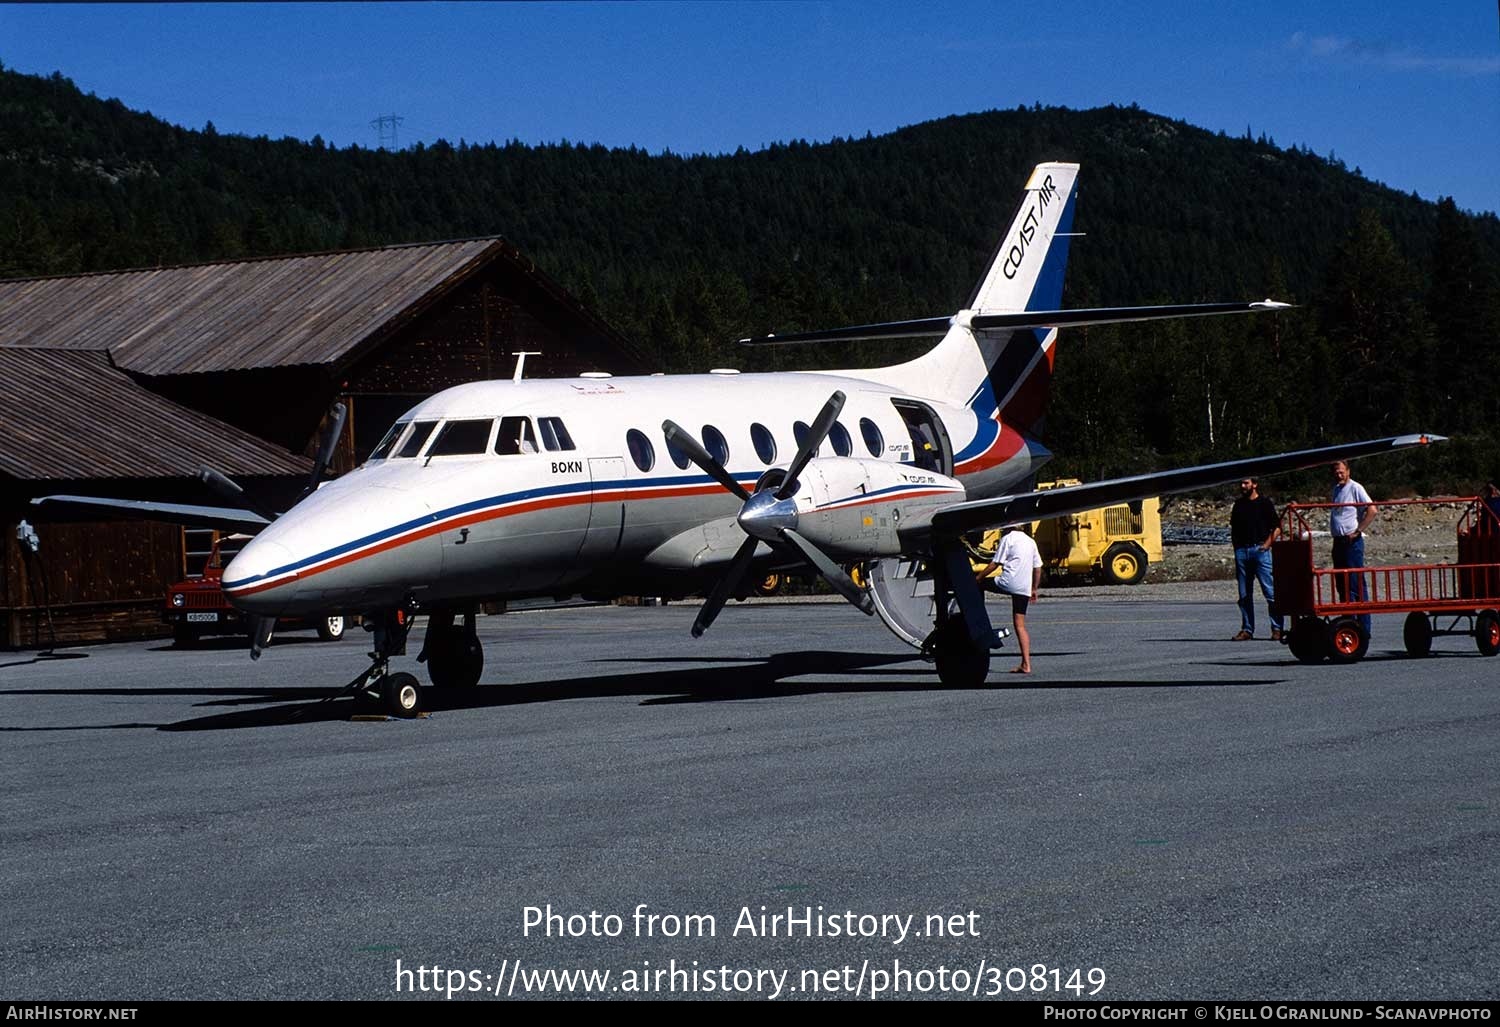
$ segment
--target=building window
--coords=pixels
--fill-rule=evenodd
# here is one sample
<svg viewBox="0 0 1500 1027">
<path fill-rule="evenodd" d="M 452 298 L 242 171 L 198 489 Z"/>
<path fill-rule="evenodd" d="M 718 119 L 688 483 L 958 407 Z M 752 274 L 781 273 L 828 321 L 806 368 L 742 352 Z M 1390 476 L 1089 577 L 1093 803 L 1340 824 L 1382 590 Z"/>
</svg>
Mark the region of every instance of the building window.
<svg viewBox="0 0 1500 1027">
<path fill-rule="evenodd" d="M 541 417 L 538 422 L 543 444 L 548 451 L 569 451 L 577 449 L 562 421 L 556 417 Z"/>
<path fill-rule="evenodd" d="M 486 453 L 491 431 L 494 423 L 492 419 L 466 419 L 446 421 L 438 432 L 428 452 L 428 456 L 474 455 Z"/>
<path fill-rule="evenodd" d="M 649 472 L 653 468 L 655 459 L 654 448 L 645 434 L 639 430 L 631 429 L 626 434 L 627 447 L 633 461 L 640 471 Z"/>
<path fill-rule="evenodd" d="M 763 425 L 759 423 L 752 423 L 750 430 L 751 437 L 756 453 L 764 465 L 771 465 L 776 460 L 777 449 L 774 438 L 769 430 Z"/>
<path fill-rule="evenodd" d="M 883 436 L 878 426 L 870 418 L 861 418 L 860 426 L 864 442 L 871 455 L 875 457 L 881 457 L 884 450 Z"/>
<path fill-rule="evenodd" d="M 501 419 L 499 431 L 496 438 L 495 451 L 502 455 L 535 454 L 538 450 L 530 419 L 526 417 L 506 417 Z"/>
</svg>

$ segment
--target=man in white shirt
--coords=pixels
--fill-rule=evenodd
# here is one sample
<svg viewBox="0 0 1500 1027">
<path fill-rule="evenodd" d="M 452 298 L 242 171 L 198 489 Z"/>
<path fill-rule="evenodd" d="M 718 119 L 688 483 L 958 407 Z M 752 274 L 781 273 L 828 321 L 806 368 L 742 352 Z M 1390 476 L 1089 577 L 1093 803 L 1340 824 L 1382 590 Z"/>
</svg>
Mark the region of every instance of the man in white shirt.
<svg viewBox="0 0 1500 1027">
<path fill-rule="evenodd" d="M 1031 674 L 1030 641 L 1025 619 L 1029 603 L 1037 598 L 1043 564 L 1036 544 L 1029 534 L 1029 525 L 1009 527 L 1001 538 L 991 562 L 976 575 L 980 584 L 1011 597 L 1014 632 L 1019 644 L 1021 663 L 1010 673 Z"/>
<path fill-rule="evenodd" d="M 1334 480 L 1331 502 L 1336 505 L 1330 515 L 1330 532 L 1333 539 L 1332 561 L 1334 569 L 1364 568 L 1363 535 L 1377 510 L 1363 486 L 1351 478 L 1347 461 L 1337 461 L 1332 464 Z M 1355 573 L 1347 575 L 1335 575 L 1335 585 L 1340 602 L 1364 602 L 1367 598 L 1363 574 Z M 1371 616 L 1363 613 L 1358 619 L 1368 639 L 1371 626 Z"/>
</svg>

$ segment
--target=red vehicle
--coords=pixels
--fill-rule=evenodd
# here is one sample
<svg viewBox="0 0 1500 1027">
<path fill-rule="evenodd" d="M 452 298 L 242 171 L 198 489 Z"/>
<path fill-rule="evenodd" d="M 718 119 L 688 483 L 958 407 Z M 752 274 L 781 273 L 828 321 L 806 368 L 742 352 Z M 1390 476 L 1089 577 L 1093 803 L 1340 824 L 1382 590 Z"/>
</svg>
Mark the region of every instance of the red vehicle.
<svg viewBox="0 0 1500 1027">
<path fill-rule="evenodd" d="M 1335 503 L 1289 504 L 1283 513 L 1281 538 L 1272 545 L 1273 573 L 1277 611 L 1291 624 L 1282 641 L 1301 662 L 1353 663 L 1365 655 L 1370 639 L 1358 620 L 1364 614 L 1406 613 L 1403 638 L 1408 653 L 1416 658 L 1430 654 L 1433 637 L 1453 635 L 1473 636 L 1481 655 L 1495 656 L 1500 648 L 1500 518 L 1475 496 L 1381 502 L 1377 506 L 1460 504 L 1464 507 L 1457 524 L 1458 562 L 1451 564 L 1383 566 L 1346 569 L 1318 568 L 1313 562 L 1313 539 L 1307 516 L 1317 511 L 1325 518 Z M 1363 584 L 1364 598 L 1356 599 L 1358 582 Z"/>
<path fill-rule="evenodd" d="M 174 643 L 179 646 L 191 645 L 203 636 L 244 633 L 249 629 L 240 613 L 228 604 L 221 587 L 223 564 L 221 544 L 224 540 L 215 534 L 202 574 L 174 583 L 165 593 L 163 619 L 172 626 Z M 277 629 L 314 627 L 324 641 L 335 641 L 343 637 L 347 620 L 341 613 L 309 620 L 283 620 L 278 622 Z"/>
</svg>

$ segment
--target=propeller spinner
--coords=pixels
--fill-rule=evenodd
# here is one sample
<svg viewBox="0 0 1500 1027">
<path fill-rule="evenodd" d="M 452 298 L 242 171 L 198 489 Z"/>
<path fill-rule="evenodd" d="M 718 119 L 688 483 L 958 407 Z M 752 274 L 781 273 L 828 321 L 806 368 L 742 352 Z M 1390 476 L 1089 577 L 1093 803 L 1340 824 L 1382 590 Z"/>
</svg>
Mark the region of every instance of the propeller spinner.
<svg viewBox="0 0 1500 1027">
<path fill-rule="evenodd" d="M 700 637 L 713 622 L 747 573 L 760 542 L 791 545 L 832 588 L 869 616 L 874 610 L 870 599 L 834 561 L 796 531 L 798 517 L 794 499 L 801 474 L 831 430 L 846 400 L 842 391 L 834 392 L 815 420 L 783 477 L 750 493 L 688 433 L 669 420 L 663 422 L 663 431 L 668 441 L 707 474 L 745 502 L 736 522 L 748 536 L 733 558 L 729 568 L 713 589 L 691 628 L 694 637 Z"/>
</svg>

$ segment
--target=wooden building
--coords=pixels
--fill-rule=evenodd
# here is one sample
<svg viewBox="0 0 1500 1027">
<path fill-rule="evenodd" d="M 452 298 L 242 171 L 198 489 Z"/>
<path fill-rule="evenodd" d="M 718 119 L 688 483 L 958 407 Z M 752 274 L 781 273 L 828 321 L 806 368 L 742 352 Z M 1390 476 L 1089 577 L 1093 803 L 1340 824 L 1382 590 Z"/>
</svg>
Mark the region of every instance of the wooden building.
<svg viewBox="0 0 1500 1027">
<path fill-rule="evenodd" d="M 194 476 L 201 464 L 221 469 L 272 505 L 291 501 L 305 476 L 323 419 L 336 399 L 346 403 L 350 414 L 332 470 L 345 471 L 363 459 L 396 417 L 424 396 L 462 382 L 510 376 L 517 351 L 538 352 L 526 364 L 527 377 L 566 376 L 597 370 L 629 374 L 653 370 L 633 345 L 588 311 L 500 237 L 78 276 L 0 281 L 0 527 L 0 646 L 46 643 L 46 613 L 60 643 L 165 634 L 157 610 L 166 586 L 190 571 L 180 528 L 125 519 L 70 521 L 52 504 L 32 505 L 33 497 L 65 493 L 219 504 Z M 21 519 L 35 525 L 42 551 L 31 555 L 16 535 Z"/>
</svg>

